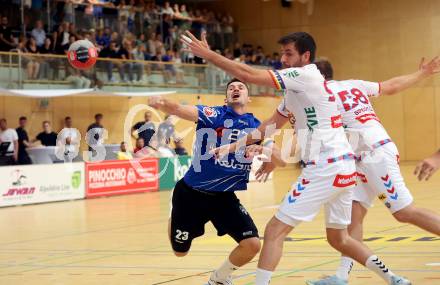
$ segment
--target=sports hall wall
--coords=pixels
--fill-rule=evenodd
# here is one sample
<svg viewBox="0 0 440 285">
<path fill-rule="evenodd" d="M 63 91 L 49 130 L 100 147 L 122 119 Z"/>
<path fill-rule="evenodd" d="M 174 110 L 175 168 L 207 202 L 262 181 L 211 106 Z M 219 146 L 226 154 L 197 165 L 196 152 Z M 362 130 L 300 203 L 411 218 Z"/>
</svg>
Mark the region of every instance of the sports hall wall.
<svg viewBox="0 0 440 285">
<path fill-rule="evenodd" d="M 422 56 L 429 58 L 440 54 L 440 0 L 315 0 L 313 15 L 307 16 L 307 6 L 295 0 L 290 8 L 282 8 L 279 0 L 264 1 L 250 0 L 224 0 L 215 5 L 221 11 L 230 11 L 239 27 L 240 41 L 263 46 L 266 53 L 280 50 L 276 42 L 281 35 L 296 31 L 305 31 L 311 33 L 317 42 L 319 56 L 327 57 L 334 65 L 336 79 L 358 78 L 368 80 L 379 81 L 404 73 L 415 71 Z M 440 75 L 435 79 L 428 80 L 404 93 L 393 97 L 376 99 L 375 108 L 394 141 L 397 143 L 402 158 L 408 160 L 418 160 L 430 154 L 440 147 Z"/>
<path fill-rule="evenodd" d="M 42 131 L 42 121 L 47 120 L 52 122 L 53 131 L 58 131 L 63 128 L 63 121 L 66 116 L 71 116 L 73 121 L 73 126 L 80 131 L 82 136 L 81 147 L 85 150 L 85 135 L 87 127 L 94 121 L 94 114 L 101 112 L 104 116 L 103 126 L 108 130 L 108 138 L 105 143 L 120 143 L 124 138 L 124 122 L 127 114 L 131 108 L 138 104 L 147 104 L 146 99 L 134 98 L 102 97 L 98 98 L 94 97 L 66 97 L 50 99 L 47 105 L 39 99 L 33 99 L 18 97 L 0 96 L 0 117 L 5 117 L 8 121 L 8 127 L 15 128 L 18 126 L 18 118 L 25 115 L 28 119 L 28 132 L 31 139 L 35 138 L 38 133 Z M 279 105 L 280 98 L 264 97 L 257 98 L 253 97 L 252 99 L 250 112 L 252 112 L 259 118 L 264 119 L 270 116 L 275 109 Z M 201 95 L 199 101 L 196 94 L 176 94 L 169 97 L 181 103 L 190 104 L 219 105 L 224 105 L 224 96 L 214 95 Z M 181 120 L 176 123 L 176 130 L 180 132 L 196 126 L 192 123 Z M 184 139 L 184 143 L 187 150 L 191 150 L 194 132 L 190 132 Z M 144 111 L 140 110 L 137 114 L 133 123 L 143 120 Z"/>
</svg>

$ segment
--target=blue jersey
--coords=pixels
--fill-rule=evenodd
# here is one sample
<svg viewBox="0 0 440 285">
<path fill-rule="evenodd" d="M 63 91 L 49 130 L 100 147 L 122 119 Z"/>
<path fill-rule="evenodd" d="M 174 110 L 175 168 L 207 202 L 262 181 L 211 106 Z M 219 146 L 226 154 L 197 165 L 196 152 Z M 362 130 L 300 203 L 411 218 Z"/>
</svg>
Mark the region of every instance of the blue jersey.
<svg viewBox="0 0 440 285">
<path fill-rule="evenodd" d="M 260 121 L 250 113 L 239 115 L 231 108 L 227 106 L 222 106 L 210 107 L 199 105 L 197 106 L 199 117 L 196 130 L 196 142 L 194 145 L 194 155 L 191 167 L 185 175 L 184 180 L 186 184 L 195 189 L 203 191 L 221 192 L 242 190 L 246 190 L 251 166 L 251 161 L 244 158 L 243 151 L 237 154 L 233 153 L 222 159 L 218 159 L 208 154 L 209 150 L 213 148 L 232 143 L 256 129 L 260 125 Z"/>
</svg>

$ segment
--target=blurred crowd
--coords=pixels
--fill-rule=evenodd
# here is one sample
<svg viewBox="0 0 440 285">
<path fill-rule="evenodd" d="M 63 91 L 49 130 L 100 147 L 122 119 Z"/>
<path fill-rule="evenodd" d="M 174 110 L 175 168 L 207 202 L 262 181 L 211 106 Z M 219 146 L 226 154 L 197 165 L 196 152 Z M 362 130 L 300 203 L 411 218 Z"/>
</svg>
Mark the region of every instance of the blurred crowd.
<svg viewBox="0 0 440 285">
<path fill-rule="evenodd" d="M 64 126 L 58 133 L 52 130 L 52 126 L 50 121 L 43 121 L 41 130 L 35 138 L 29 138 L 27 131 L 28 119 L 23 116 L 18 119 L 18 126 L 16 129 L 8 127 L 8 123 L 6 119 L 0 119 L 0 165 L 28 164 L 32 164 L 31 156 L 27 149 L 38 147 L 57 147 L 54 152 L 58 153 L 56 162 L 79 161 L 82 159 L 79 152 L 81 137 L 81 133 L 74 127 L 72 118 L 68 115 L 64 120 Z M 131 128 L 130 133 L 135 143 L 133 148 L 129 150 L 129 145 L 126 141 L 121 143 L 118 150 L 111 153 L 107 153 L 103 159 L 125 159 L 151 157 L 172 157 L 178 155 L 189 155 L 183 145 L 183 139 L 176 136 L 173 119 L 173 116 L 166 116 L 164 121 L 157 124 L 151 120 L 152 117 L 150 112 L 145 112 L 143 121 L 138 122 Z M 87 135 L 85 136 L 90 156 L 96 157 L 98 148 L 104 145 L 105 129 L 103 123 L 104 118 L 103 114 L 97 113 L 94 118 L 94 122 L 90 124 L 86 131 Z"/>
<path fill-rule="evenodd" d="M 26 34 L 20 33 L 20 27 L 10 23 L 7 9 L 3 10 L 0 25 L 0 51 L 14 50 L 27 54 L 22 57 L 21 64 L 26 72 L 26 79 L 31 80 L 44 79 L 69 81 L 74 88 L 102 87 L 103 82 L 134 82 L 151 83 L 148 76 L 154 71 L 162 74 L 164 83 L 185 83 L 183 70 L 179 67 L 181 63 L 189 63 L 204 64 L 203 60 L 181 50 L 180 35 L 187 30 L 191 30 L 197 37 L 206 30 L 211 47 L 229 58 L 249 64 L 270 66 L 278 69 L 281 65 L 278 53 L 265 53 L 261 46 L 256 47 L 236 42 L 234 35 L 234 20 L 230 14 L 215 13 L 206 9 L 195 9 L 182 5 L 165 2 L 161 7 L 152 2 L 139 0 L 74 0 L 54 1 L 50 10 L 52 22 L 49 26 L 44 21 L 44 1 L 32 1 L 26 6 L 29 12 L 26 17 Z M 31 54 L 50 54 L 65 55 L 70 45 L 78 39 L 88 39 L 100 49 L 99 57 L 114 60 L 98 61 L 97 68 L 92 71 L 81 71 L 71 68 L 64 60 L 56 58 L 43 58 Z M 143 64 L 143 60 L 159 62 L 157 64 Z M 0 59 L 5 62 L 11 60 L 4 55 Z"/>
</svg>

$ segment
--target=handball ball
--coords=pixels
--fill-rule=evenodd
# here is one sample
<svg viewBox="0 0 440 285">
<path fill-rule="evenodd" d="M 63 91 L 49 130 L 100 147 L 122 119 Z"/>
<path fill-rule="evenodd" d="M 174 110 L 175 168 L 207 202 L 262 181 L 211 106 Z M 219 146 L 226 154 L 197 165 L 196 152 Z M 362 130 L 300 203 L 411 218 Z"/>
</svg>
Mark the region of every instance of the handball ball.
<svg viewBox="0 0 440 285">
<path fill-rule="evenodd" d="M 90 41 L 86 40 L 78 40 L 71 44 L 67 54 L 69 63 L 75 68 L 80 69 L 88 69 L 94 66 L 98 57 L 98 53 L 96 48 Z"/>
</svg>

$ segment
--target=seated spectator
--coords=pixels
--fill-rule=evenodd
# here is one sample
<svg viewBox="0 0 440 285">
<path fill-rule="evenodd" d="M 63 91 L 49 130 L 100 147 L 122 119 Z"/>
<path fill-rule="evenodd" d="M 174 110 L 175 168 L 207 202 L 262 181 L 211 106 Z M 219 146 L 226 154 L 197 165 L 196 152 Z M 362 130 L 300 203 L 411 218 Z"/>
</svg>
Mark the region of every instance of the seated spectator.
<svg viewBox="0 0 440 285">
<path fill-rule="evenodd" d="M 120 80 L 124 81 L 124 69 L 123 62 L 114 60 L 116 61 L 106 61 L 107 76 L 109 81 L 112 82 L 116 82 L 115 78 L 113 76 L 113 67 L 117 67 L 117 68 L 119 72 Z M 121 59 L 127 54 L 126 50 L 122 48 L 118 48 L 117 43 L 113 40 L 110 44 L 108 51 L 106 52 L 106 56 L 111 59 Z"/>
<path fill-rule="evenodd" d="M 97 47 L 101 50 L 105 49 L 106 48 L 110 45 L 110 29 L 106 27 L 105 29 L 99 28 L 96 37 L 95 41 L 96 40 Z"/>
<path fill-rule="evenodd" d="M 174 141 L 175 146 L 174 150 L 176 154 L 177 155 L 179 156 L 188 155 L 188 153 L 186 149 L 184 148 L 183 143 L 183 139 L 177 139 L 175 140 Z"/>
<path fill-rule="evenodd" d="M 2 164 L 10 165 L 14 165 L 18 160 L 18 149 L 19 151 L 18 137 L 17 133 L 14 129 L 10 128 L 7 127 L 7 120 L 3 118 L 1 119 L 0 120 L 0 143 L 6 142 L 10 144 L 9 145 L 6 151 L 3 155 L 4 156 L 2 159 Z"/>
<path fill-rule="evenodd" d="M 28 80 L 32 80 L 37 79 L 40 67 L 40 63 L 38 58 L 31 56 L 32 53 L 36 54 L 38 53 L 38 49 L 34 38 L 30 38 L 30 39 L 26 41 L 25 37 L 20 41 L 19 46 L 19 50 L 22 52 L 27 54 L 22 57 L 22 64 L 26 69 L 27 78 Z"/>
<path fill-rule="evenodd" d="M 130 51 L 131 55 L 131 59 L 140 61 L 144 61 L 145 59 L 145 45 L 141 43 L 139 43 L 135 48 Z M 142 81 L 144 66 L 145 65 L 141 62 L 132 62 L 132 68 L 135 73 L 136 73 L 137 77 L 137 82 Z"/>
<path fill-rule="evenodd" d="M 77 89 L 87 89 L 91 87 L 92 82 L 89 78 L 85 76 L 85 73 L 77 69 L 70 66 L 67 66 L 66 71 L 66 81 L 70 82 L 72 88 Z"/>
<path fill-rule="evenodd" d="M 137 158 L 151 157 L 155 157 L 155 151 L 149 146 L 145 146 L 144 139 L 140 137 L 136 139 L 136 146 L 134 150 L 134 157 Z"/>
<path fill-rule="evenodd" d="M 36 21 L 35 27 L 31 32 L 31 36 L 35 39 L 37 47 L 39 48 L 43 46 L 46 38 L 46 33 L 43 27 L 43 23 L 41 20 L 37 20 L 39 21 Z"/>
<path fill-rule="evenodd" d="M 71 162 L 78 154 L 81 135 L 77 129 L 72 127 L 72 121 L 71 117 L 67 116 L 64 120 L 64 128 L 60 131 L 59 135 L 58 144 L 61 148 L 65 163 L 66 162 Z"/>
<path fill-rule="evenodd" d="M 117 159 L 120 160 L 129 160 L 133 158 L 131 152 L 127 151 L 126 147 L 126 143 L 125 142 L 121 142 L 120 146 L 120 150 L 117 154 Z"/>
<path fill-rule="evenodd" d="M 43 121 L 42 125 L 43 129 L 43 131 L 38 134 L 36 138 L 33 142 L 39 141 L 43 146 L 56 146 L 57 138 L 57 133 L 53 132 L 49 121 Z"/>
<path fill-rule="evenodd" d="M 139 138 L 139 137 L 143 138 L 146 145 L 150 145 L 151 141 L 152 138 L 156 131 L 156 128 L 154 124 L 151 120 L 152 114 L 150 111 L 148 111 L 144 113 L 144 121 L 141 121 L 137 123 L 132 127 L 131 132 L 131 136 L 135 139 Z"/>
<path fill-rule="evenodd" d="M 29 140 L 29 138 L 26 129 L 25 130 L 27 123 L 27 118 L 23 116 L 19 118 L 19 126 L 16 130 L 18 137 L 18 164 L 23 165 L 32 163 L 30 158 L 26 150 L 26 148 L 31 147 L 32 145 Z"/>
<path fill-rule="evenodd" d="M 58 58 L 48 57 L 42 57 L 41 60 L 40 65 L 39 78 L 42 79 L 49 79 L 54 80 L 58 78 L 59 74 L 58 70 L 59 64 L 59 60 Z M 45 40 L 44 45 L 39 48 L 39 53 L 42 54 L 53 54 L 54 52 L 54 48 L 52 44 L 51 38 L 47 37 Z"/>
<path fill-rule="evenodd" d="M 58 26 L 57 30 L 53 33 L 53 43 L 54 49 L 56 54 L 65 54 L 65 50 L 67 50 L 69 46 L 70 32 L 69 34 L 68 27 L 68 23 L 64 22 L 62 24 Z"/>
<path fill-rule="evenodd" d="M 175 81 L 174 82 L 179 84 L 183 84 L 185 83 L 183 77 L 183 71 L 179 69 L 176 69 L 175 64 L 165 64 L 163 69 L 164 71 L 164 79 L 165 83 L 171 83 L 172 79 L 170 78 L 175 77 Z M 162 56 L 162 62 L 172 63 L 176 63 L 176 59 L 174 55 L 174 51 L 172 50 L 168 50 L 166 55 Z"/>
</svg>

